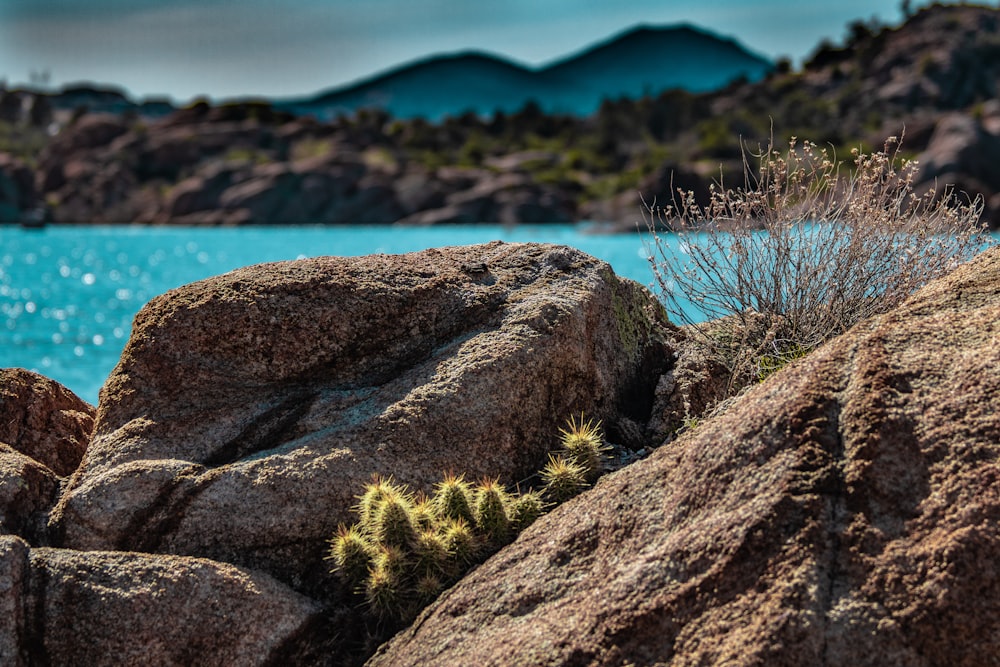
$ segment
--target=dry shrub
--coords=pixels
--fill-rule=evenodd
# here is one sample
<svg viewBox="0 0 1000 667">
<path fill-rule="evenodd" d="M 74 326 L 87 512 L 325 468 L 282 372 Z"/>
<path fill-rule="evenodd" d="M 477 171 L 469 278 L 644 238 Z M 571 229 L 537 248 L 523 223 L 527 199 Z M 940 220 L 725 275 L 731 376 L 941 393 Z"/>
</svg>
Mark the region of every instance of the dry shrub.
<svg viewBox="0 0 1000 667">
<path fill-rule="evenodd" d="M 913 183 L 918 164 L 900 157 L 898 141 L 892 136 L 881 151 L 870 154 L 854 151 L 853 168 L 842 174 L 841 163 L 813 143 L 791 141 L 788 150 L 781 152 L 771 146 L 755 154 L 744 153 L 745 186 L 727 190 L 720 184 L 712 187 L 710 203 L 699 207 L 692 192 L 679 191 L 673 206 L 649 206 L 650 262 L 668 312 L 722 361 L 731 374 L 730 392 L 760 379 L 866 318 L 887 311 L 928 281 L 943 275 L 981 250 L 988 239 L 979 220 L 983 205 L 981 198 L 971 199 L 948 188 L 916 194 Z M 672 229 L 673 234 L 656 232 L 657 226 Z"/>
</svg>

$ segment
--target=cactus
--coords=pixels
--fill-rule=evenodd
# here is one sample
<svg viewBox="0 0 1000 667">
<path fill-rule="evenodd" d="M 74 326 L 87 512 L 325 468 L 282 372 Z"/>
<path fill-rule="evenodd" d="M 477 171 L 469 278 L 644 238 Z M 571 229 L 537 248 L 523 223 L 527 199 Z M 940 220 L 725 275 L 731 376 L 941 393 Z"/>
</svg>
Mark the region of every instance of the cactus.
<svg viewBox="0 0 1000 667">
<path fill-rule="evenodd" d="M 444 526 L 443 531 L 444 541 L 450 555 L 461 565 L 466 565 L 475 561 L 479 551 L 476 537 L 469 524 L 463 519 L 449 519 Z"/>
<path fill-rule="evenodd" d="M 376 567 L 369 571 L 365 586 L 365 600 L 375 614 L 383 618 L 397 618 L 402 615 L 406 604 L 400 574 L 393 569 Z"/>
<path fill-rule="evenodd" d="M 530 491 L 519 495 L 512 499 L 509 512 L 511 523 L 515 531 L 521 531 L 535 521 L 544 512 L 545 506 L 544 502 L 540 493 L 534 491 Z"/>
<path fill-rule="evenodd" d="M 477 487 L 475 494 L 475 505 L 474 509 L 476 526 L 483 532 L 487 540 L 495 544 L 502 544 L 507 541 L 510 531 L 510 523 L 507 511 L 507 507 L 510 501 L 509 496 L 497 479 L 484 479 Z"/>
<path fill-rule="evenodd" d="M 439 574 L 445 572 L 448 568 L 451 558 L 445 536 L 433 529 L 428 529 L 423 531 L 418 535 L 414 550 L 418 569 L 425 574 Z"/>
<path fill-rule="evenodd" d="M 567 423 L 567 429 L 559 429 L 562 436 L 561 443 L 563 451 L 567 456 L 584 468 L 586 481 L 592 482 L 598 477 L 606 456 L 606 452 L 611 448 L 604 444 L 601 423 L 590 420 L 584 421 L 584 416 L 581 412 L 579 420 L 571 416 Z"/>
<path fill-rule="evenodd" d="M 404 574 L 410 563 L 407 552 L 397 546 L 385 545 L 379 545 L 376 549 L 372 561 L 372 569 L 379 570 L 383 570 L 400 576 Z"/>
<path fill-rule="evenodd" d="M 438 516 L 437 509 L 433 501 L 421 491 L 416 497 L 414 501 L 412 514 L 414 525 L 419 531 L 423 531 L 433 529 L 436 525 L 438 521 Z"/>
<path fill-rule="evenodd" d="M 562 455 L 554 456 L 550 454 L 548 462 L 540 473 L 545 486 L 545 493 L 552 501 L 557 503 L 562 502 L 576 495 L 587 486 L 586 473 L 585 468 L 574 460 Z"/>
<path fill-rule="evenodd" d="M 378 507 L 371 528 L 371 533 L 374 539 L 379 543 L 386 546 L 396 546 L 411 551 L 417 540 L 417 532 L 413 516 L 413 507 L 409 498 L 402 494 L 385 497 Z"/>
<path fill-rule="evenodd" d="M 472 506 L 472 495 L 471 488 L 462 475 L 456 476 L 450 473 L 436 486 L 433 500 L 438 516 L 443 519 L 461 519 L 470 523 L 474 522 L 474 516 Z"/>
<path fill-rule="evenodd" d="M 341 524 L 338 528 L 336 536 L 331 540 L 330 552 L 327 558 L 334 561 L 333 570 L 341 573 L 348 582 L 361 582 L 372 565 L 372 546 L 356 526 L 347 527 Z"/>
<path fill-rule="evenodd" d="M 366 485 L 364 493 L 359 497 L 359 503 L 354 508 L 359 516 L 359 525 L 361 530 L 369 533 L 373 532 L 375 518 L 382 504 L 389 498 L 406 497 L 406 492 L 396 484 L 391 476 L 385 478 L 375 474 L 372 478 L 372 482 Z"/>
<path fill-rule="evenodd" d="M 423 605 L 429 604 L 435 600 L 444 588 L 444 584 L 440 578 L 434 575 L 429 574 L 421 577 L 416 581 L 415 588 L 415 592 L 419 602 Z"/>
<path fill-rule="evenodd" d="M 398 546 L 386 545 L 379 545 L 375 551 L 370 568 L 365 579 L 363 588 L 366 602 L 373 613 L 381 618 L 398 620 L 405 619 L 410 612 L 413 593 L 409 583 L 409 573 L 413 565 L 413 559 L 407 552 Z"/>
<path fill-rule="evenodd" d="M 340 527 L 331 542 L 328 558 L 334 562 L 333 569 L 362 593 L 372 613 L 383 619 L 398 621 L 410 619 L 470 566 L 510 541 L 511 537 L 531 524 L 546 510 L 546 499 L 559 503 L 577 494 L 599 475 L 608 447 L 604 444 L 599 422 L 585 421 L 583 416 L 569 418 L 566 429 L 561 429 L 561 452 L 550 457 L 540 474 L 545 492 L 531 491 L 511 496 L 496 479 L 485 479 L 473 489 L 463 476 L 449 473 L 435 488 L 433 496 L 413 495 L 407 487 L 395 483 L 391 477 L 373 476 L 355 508 L 359 518 L 353 527 Z"/>
</svg>

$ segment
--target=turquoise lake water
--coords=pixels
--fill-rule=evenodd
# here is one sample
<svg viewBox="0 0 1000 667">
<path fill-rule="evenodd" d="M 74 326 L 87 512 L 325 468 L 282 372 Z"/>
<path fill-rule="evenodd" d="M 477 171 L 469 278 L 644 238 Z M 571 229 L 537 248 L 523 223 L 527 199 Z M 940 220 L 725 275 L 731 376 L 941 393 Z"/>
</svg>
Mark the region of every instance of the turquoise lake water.
<svg viewBox="0 0 1000 667">
<path fill-rule="evenodd" d="M 63 383 L 85 400 L 96 404 L 100 387 L 117 362 L 127 340 L 134 315 L 148 300 L 173 288 L 243 266 L 266 262 L 327 255 L 355 256 L 380 252 L 393 254 L 449 245 L 461 245 L 498 240 L 513 242 L 547 242 L 570 245 L 609 262 L 617 273 L 649 286 L 653 283 L 643 239 L 638 232 L 612 235 L 590 234 L 585 227 L 569 225 L 504 227 L 486 226 L 415 228 L 383 227 L 304 227 L 216 228 L 56 226 L 31 231 L 14 226 L 0 226 L 0 367 L 24 367 Z"/>
</svg>

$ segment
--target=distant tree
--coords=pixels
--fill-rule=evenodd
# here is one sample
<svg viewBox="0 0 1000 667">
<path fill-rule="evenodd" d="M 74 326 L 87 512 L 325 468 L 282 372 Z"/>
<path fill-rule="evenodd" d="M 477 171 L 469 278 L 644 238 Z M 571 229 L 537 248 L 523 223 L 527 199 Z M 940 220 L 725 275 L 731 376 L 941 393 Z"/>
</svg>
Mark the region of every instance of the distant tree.
<svg viewBox="0 0 1000 667">
<path fill-rule="evenodd" d="M 208 114 L 211 109 L 211 105 L 207 98 L 202 97 L 198 97 L 191 102 L 184 110 L 190 112 L 190 114 L 196 117 L 200 117 Z"/>
<path fill-rule="evenodd" d="M 532 99 L 525 103 L 525 105 L 510 118 L 512 128 L 518 136 L 522 136 L 536 129 L 538 125 L 544 117 L 544 113 L 538 103 Z"/>
<path fill-rule="evenodd" d="M 15 92 L 5 90 L 0 95 L 0 121 L 14 124 L 20 121 L 22 108 L 21 96 Z"/>
<path fill-rule="evenodd" d="M 29 111 L 29 123 L 32 127 L 41 128 L 47 127 L 52 121 L 53 117 L 51 104 L 47 95 L 36 94 L 33 97 Z"/>
<path fill-rule="evenodd" d="M 859 19 L 850 23 L 848 27 L 848 34 L 847 45 L 850 47 L 856 46 L 866 39 L 872 36 L 872 29 L 868 23 Z"/>
<path fill-rule="evenodd" d="M 502 109 L 497 109 L 493 115 L 487 126 L 488 131 L 493 137 L 498 137 L 504 134 L 507 129 L 508 123 L 508 118 L 506 113 Z"/>
<path fill-rule="evenodd" d="M 433 149 L 437 147 L 435 139 L 435 130 L 427 120 L 423 118 L 417 117 L 405 123 L 402 129 L 400 141 L 405 148 Z"/>
<path fill-rule="evenodd" d="M 824 38 L 811 56 L 806 62 L 804 66 L 806 70 L 812 70 L 821 69 L 838 63 L 848 59 L 850 56 L 846 49 L 837 49 L 829 39 Z"/>
</svg>

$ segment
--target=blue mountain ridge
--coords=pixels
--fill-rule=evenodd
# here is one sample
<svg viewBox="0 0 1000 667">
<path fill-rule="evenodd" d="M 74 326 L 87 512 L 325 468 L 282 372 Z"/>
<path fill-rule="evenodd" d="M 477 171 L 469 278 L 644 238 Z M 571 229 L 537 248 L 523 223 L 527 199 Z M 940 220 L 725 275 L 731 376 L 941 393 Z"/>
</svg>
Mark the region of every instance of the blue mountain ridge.
<svg viewBox="0 0 1000 667">
<path fill-rule="evenodd" d="M 774 67 L 771 61 L 746 49 L 737 42 L 687 24 L 659 27 L 640 25 L 565 58 L 539 68 L 530 68 L 496 55 L 473 51 L 439 55 L 413 61 L 367 79 L 306 98 L 276 101 L 275 106 L 298 114 L 311 114 L 324 119 L 366 108 L 381 108 L 397 118 L 422 117 L 432 121 L 469 111 L 486 116 L 496 111 L 515 112 L 532 100 L 545 112 L 584 116 L 594 113 L 604 98 L 639 97 L 674 89 L 703 92 L 719 89 L 737 79 L 760 80 Z"/>
</svg>

